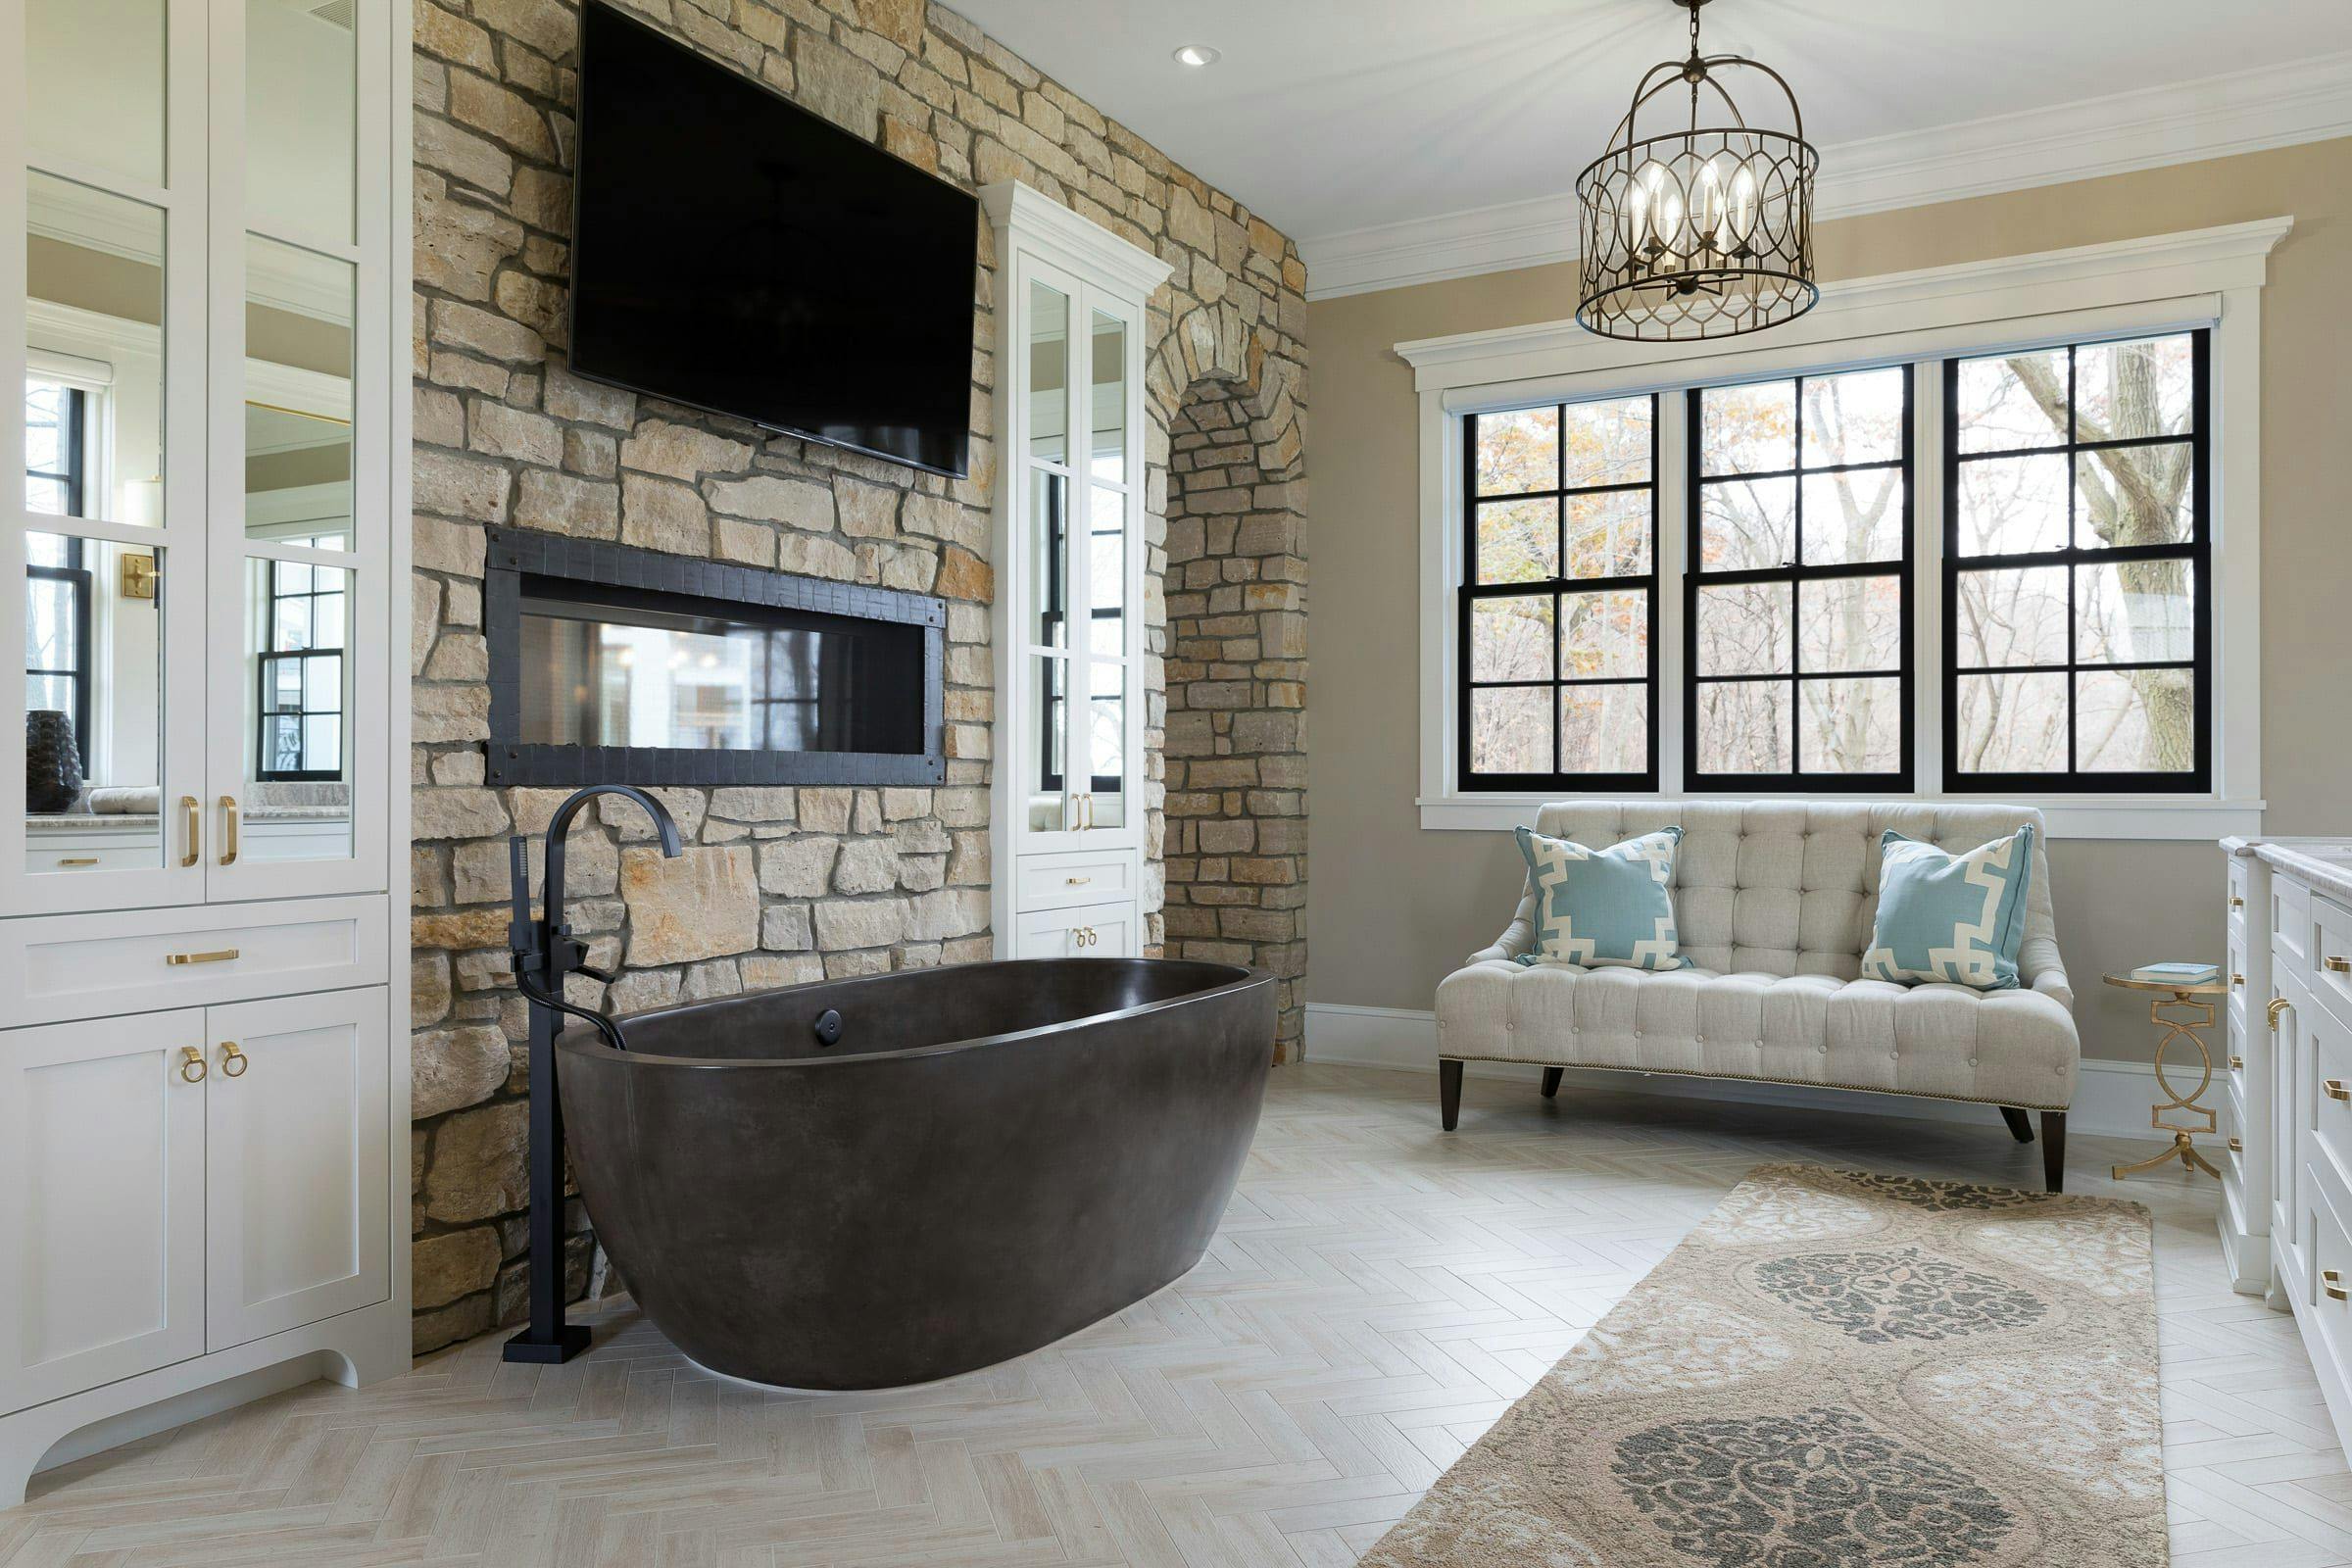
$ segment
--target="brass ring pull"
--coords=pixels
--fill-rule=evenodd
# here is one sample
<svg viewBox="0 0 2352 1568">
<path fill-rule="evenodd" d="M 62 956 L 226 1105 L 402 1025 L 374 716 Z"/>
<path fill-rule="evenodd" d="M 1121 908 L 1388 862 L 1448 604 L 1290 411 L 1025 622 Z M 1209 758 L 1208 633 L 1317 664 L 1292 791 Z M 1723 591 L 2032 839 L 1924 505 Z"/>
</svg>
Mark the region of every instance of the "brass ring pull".
<svg viewBox="0 0 2352 1568">
<path fill-rule="evenodd" d="M 218 802 L 223 812 L 224 832 L 223 847 L 218 862 L 224 865 L 235 863 L 239 854 L 240 812 L 234 796 L 222 795 Z"/>
<path fill-rule="evenodd" d="M 2345 1286 L 2340 1272 L 2333 1269 L 2324 1269 L 2320 1276 L 2324 1294 L 2332 1299 L 2341 1301 L 2352 1298 L 2352 1291 Z"/>
<path fill-rule="evenodd" d="M 2293 1005 L 2289 999 L 2282 997 L 2272 999 L 2267 1007 L 2267 1023 L 2271 1032 L 2276 1033 L 2278 1029 L 2278 1021 L 2281 1013 Z"/>
<path fill-rule="evenodd" d="M 200 858 L 201 821 L 201 807 L 197 797 L 183 795 L 178 803 L 183 815 L 183 833 L 185 849 L 179 864 L 184 867 L 191 867 L 197 864 Z"/>
<path fill-rule="evenodd" d="M 2352 1086 L 2348 1086 L 2343 1079 L 2328 1079 L 2323 1082 L 2321 1087 L 2326 1097 L 2340 1102 L 2352 1102 Z"/>
<path fill-rule="evenodd" d="M 221 1069 L 225 1077 L 233 1079 L 243 1076 L 249 1067 L 249 1059 L 235 1042 L 221 1042 Z"/>
<path fill-rule="evenodd" d="M 203 1082 L 208 1073 L 208 1065 L 200 1049 L 191 1046 L 182 1048 L 183 1059 L 178 1070 L 183 1081 L 192 1084 Z"/>
</svg>

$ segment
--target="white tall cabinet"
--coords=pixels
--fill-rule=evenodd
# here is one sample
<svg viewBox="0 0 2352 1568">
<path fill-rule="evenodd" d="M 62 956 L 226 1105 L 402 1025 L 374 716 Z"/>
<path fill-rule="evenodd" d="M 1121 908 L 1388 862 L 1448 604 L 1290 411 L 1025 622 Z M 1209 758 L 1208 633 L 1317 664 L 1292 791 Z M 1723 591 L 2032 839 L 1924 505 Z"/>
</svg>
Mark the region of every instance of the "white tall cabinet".
<svg viewBox="0 0 2352 1568">
<path fill-rule="evenodd" d="M 1133 956 L 1142 953 L 1146 812 L 1144 616 L 1147 546 L 1144 372 L 1148 298 L 1170 273 L 1170 265 L 1015 180 L 980 192 L 996 232 L 999 471 L 995 645 L 998 651 L 993 837 L 994 926 L 1000 957 Z"/>
<path fill-rule="evenodd" d="M 17 237 L 0 246 L 0 368 L 22 385 L 1 416 L 0 548 L 17 588 L 0 597 L 0 640 L 25 650 L 25 674 L 0 723 L 0 821 L 18 839 L 0 858 L 0 1507 L 16 1503 L 36 1467 L 314 1375 L 365 1382 L 408 1366 L 406 862 L 408 395 L 410 6 L 398 0 L 0 0 L 0 209 Z"/>
</svg>

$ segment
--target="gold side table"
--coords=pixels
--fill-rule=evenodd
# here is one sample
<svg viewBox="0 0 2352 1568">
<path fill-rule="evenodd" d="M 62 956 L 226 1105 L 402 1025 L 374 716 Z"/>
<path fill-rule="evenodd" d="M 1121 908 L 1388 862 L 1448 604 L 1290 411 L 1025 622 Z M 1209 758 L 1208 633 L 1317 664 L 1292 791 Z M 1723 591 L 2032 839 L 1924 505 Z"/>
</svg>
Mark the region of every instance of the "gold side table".
<svg viewBox="0 0 2352 1568">
<path fill-rule="evenodd" d="M 2154 993 L 2149 1005 L 2150 1021 L 2162 1031 L 2156 1043 L 2153 1063 L 2159 1090 L 2171 1099 L 2151 1105 L 2151 1128 L 2173 1134 L 2173 1147 L 2147 1159 L 2110 1168 L 2116 1178 L 2180 1159 L 2183 1166 L 2219 1178 L 2220 1172 L 2193 1145 L 2193 1133 L 2214 1134 L 2218 1129 L 2217 1110 L 2201 1102 L 2214 1077 L 2209 1047 L 2198 1031 L 2212 1027 L 2215 1017 L 2214 998 L 2227 996 L 2230 986 L 2221 979 L 2190 986 L 2111 973 L 2104 975 L 2105 983 L 2122 989 Z M 2167 1053 L 2179 1041 L 2195 1050 L 2200 1081 L 2184 1096 L 2167 1075 Z M 2167 1119 L 2168 1112 L 2180 1112 L 2187 1123 Z"/>
</svg>

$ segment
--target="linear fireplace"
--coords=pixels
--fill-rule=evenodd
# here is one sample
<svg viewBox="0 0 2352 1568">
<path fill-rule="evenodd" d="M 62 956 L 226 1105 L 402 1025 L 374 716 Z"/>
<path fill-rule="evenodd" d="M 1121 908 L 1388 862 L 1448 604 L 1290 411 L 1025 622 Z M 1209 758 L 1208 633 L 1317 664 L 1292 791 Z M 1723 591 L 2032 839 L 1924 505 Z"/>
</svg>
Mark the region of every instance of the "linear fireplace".
<svg viewBox="0 0 2352 1568">
<path fill-rule="evenodd" d="M 487 779 L 494 785 L 927 785 L 944 779 L 944 602 L 936 598 L 526 531 L 489 530 L 484 608 L 491 702 Z"/>
</svg>

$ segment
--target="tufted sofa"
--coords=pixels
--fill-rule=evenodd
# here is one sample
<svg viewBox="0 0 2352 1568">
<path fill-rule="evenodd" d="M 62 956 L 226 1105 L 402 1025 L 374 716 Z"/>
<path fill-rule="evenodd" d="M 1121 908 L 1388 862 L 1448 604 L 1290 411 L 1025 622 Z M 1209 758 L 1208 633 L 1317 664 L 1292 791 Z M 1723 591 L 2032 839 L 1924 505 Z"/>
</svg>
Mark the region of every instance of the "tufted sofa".
<svg viewBox="0 0 2352 1568">
<path fill-rule="evenodd" d="M 1465 1060 L 1539 1063 L 1548 1098 L 1568 1066 L 1819 1086 L 1997 1105 L 2019 1142 L 2034 1138 L 2027 1111 L 2040 1111 L 2047 1188 L 2062 1190 L 2065 1115 L 2077 1083 L 2080 1052 L 2071 992 L 2056 940 L 2043 833 L 2036 836 L 2018 990 L 1983 993 L 1955 984 L 1905 986 L 1858 977 L 1876 913 L 1881 835 L 1888 828 L 1958 852 L 2031 824 L 2043 828 L 2039 811 L 2014 806 L 1700 801 L 1563 802 L 1540 808 L 1536 831 L 1598 848 L 1672 824 L 1684 828 L 1672 893 L 1685 967 L 1667 972 L 1513 960 L 1535 948 L 1535 888 L 1528 884 L 1508 930 L 1441 984 L 1436 998 L 1443 1127 L 1455 1128 Z"/>
</svg>

